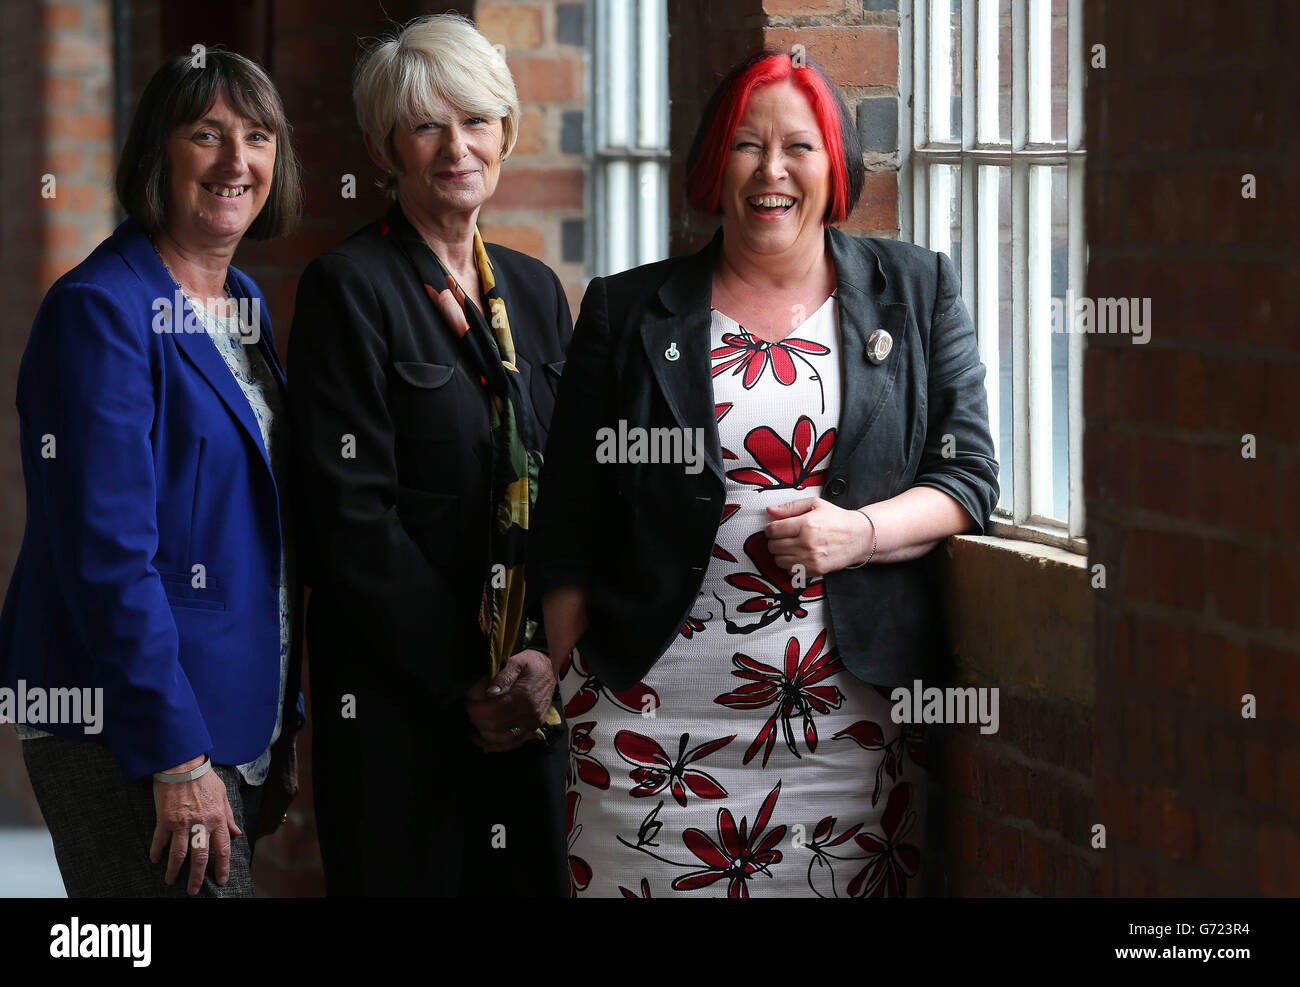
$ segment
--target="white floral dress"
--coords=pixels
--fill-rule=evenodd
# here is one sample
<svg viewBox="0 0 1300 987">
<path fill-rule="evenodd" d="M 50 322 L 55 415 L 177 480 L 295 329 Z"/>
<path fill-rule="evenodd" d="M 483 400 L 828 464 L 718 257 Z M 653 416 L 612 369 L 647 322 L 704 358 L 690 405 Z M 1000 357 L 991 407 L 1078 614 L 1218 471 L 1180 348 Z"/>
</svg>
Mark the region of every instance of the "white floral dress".
<svg viewBox="0 0 1300 987">
<path fill-rule="evenodd" d="M 569 729 L 568 816 L 571 893 L 576 896 L 882 897 L 915 894 L 920 865 L 925 789 L 923 738 L 918 729 L 891 721 L 889 692 L 858 681 L 841 665 L 828 619 L 822 579 L 801 580 L 776 565 L 767 549 L 765 507 L 819 495 L 834 446 L 841 402 L 837 301 L 833 296 L 780 343 L 762 342 L 717 310 L 712 313 L 711 350 L 714 399 L 726 475 L 726 507 L 697 604 L 672 645 L 637 686 L 616 693 L 605 688 L 576 655 L 562 667 L 561 687 Z"/>
</svg>

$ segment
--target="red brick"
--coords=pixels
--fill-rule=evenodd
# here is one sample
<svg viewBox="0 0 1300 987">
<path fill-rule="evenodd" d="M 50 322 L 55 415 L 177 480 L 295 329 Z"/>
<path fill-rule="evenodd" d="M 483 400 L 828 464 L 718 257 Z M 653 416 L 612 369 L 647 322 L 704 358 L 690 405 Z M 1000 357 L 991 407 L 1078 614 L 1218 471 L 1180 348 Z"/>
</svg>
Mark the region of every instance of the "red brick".
<svg viewBox="0 0 1300 987">
<path fill-rule="evenodd" d="M 897 84 L 898 56 L 898 33 L 893 27 L 855 26 L 780 28 L 764 28 L 762 41 L 768 47 L 788 52 L 794 43 L 803 44 L 808 58 L 821 65 L 838 86 L 892 86 Z"/>
<path fill-rule="evenodd" d="M 109 112 L 52 112 L 46 118 L 47 136 L 53 139 L 64 138 L 74 138 L 82 142 L 110 138 L 113 134 L 113 118 Z"/>
<path fill-rule="evenodd" d="M 487 241 L 511 248 L 534 257 L 542 257 L 545 252 L 545 240 L 540 230 L 536 226 L 490 224 L 482 227 L 481 232 Z"/>
<path fill-rule="evenodd" d="M 519 123 L 516 143 L 511 157 L 519 157 L 543 153 L 545 149 L 544 115 L 539 108 L 530 106 L 523 109 Z"/>
<path fill-rule="evenodd" d="M 81 78 L 57 75 L 46 77 L 43 82 L 43 101 L 47 107 L 57 106 L 64 107 L 76 104 L 82 100 L 83 88 Z"/>
<path fill-rule="evenodd" d="M 81 26 L 82 12 L 81 4 L 75 3 L 45 3 L 40 6 L 41 25 L 46 31 L 69 30 L 75 30 Z"/>
<path fill-rule="evenodd" d="M 845 0 L 763 0 L 762 5 L 763 11 L 768 14 L 804 16 L 808 15 L 838 13 L 844 10 Z"/>
<path fill-rule="evenodd" d="M 1271 739 L 1252 738 L 1247 740 L 1244 766 L 1246 787 L 1245 792 L 1249 798 L 1267 804 L 1272 802 L 1274 794 L 1274 779 L 1277 773 L 1276 753 L 1277 743 Z"/>
<path fill-rule="evenodd" d="M 534 49 L 540 46 L 543 40 L 543 12 L 540 6 L 529 4 L 505 4 L 480 2 L 476 5 L 475 20 L 479 29 L 492 43 L 506 45 L 507 54 L 520 49 Z"/>
<path fill-rule="evenodd" d="M 1128 532 L 1119 573 L 1110 576 L 1117 577 L 1121 591 L 1126 597 L 1200 610 L 1205 599 L 1206 576 L 1205 545 L 1199 538 L 1190 535 L 1132 529 Z"/>
<path fill-rule="evenodd" d="M 897 209 L 898 197 L 897 172 L 889 170 L 867 172 L 862 194 L 856 207 L 846 220 L 838 225 L 847 230 L 876 231 L 890 231 L 898 229 L 898 214 Z"/>
<path fill-rule="evenodd" d="M 581 60 L 573 58 L 525 57 L 508 57 L 507 61 L 518 91 L 530 103 L 567 102 L 583 98 L 583 66 Z"/>
<path fill-rule="evenodd" d="M 542 210 L 553 209 L 582 209 L 585 174 L 581 168 L 526 168 L 507 165 L 503 170 L 498 187 L 488 206 L 494 211 L 513 209 Z"/>
</svg>

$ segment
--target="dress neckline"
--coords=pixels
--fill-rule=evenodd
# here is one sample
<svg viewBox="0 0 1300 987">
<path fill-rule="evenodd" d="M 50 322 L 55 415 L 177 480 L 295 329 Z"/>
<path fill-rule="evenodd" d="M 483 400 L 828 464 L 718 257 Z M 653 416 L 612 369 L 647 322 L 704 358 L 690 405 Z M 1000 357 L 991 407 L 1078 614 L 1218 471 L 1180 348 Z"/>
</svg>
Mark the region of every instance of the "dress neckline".
<svg viewBox="0 0 1300 987">
<path fill-rule="evenodd" d="M 837 299 L 837 292 L 832 292 L 815 311 L 810 314 L 781 339 L 775 340 L 766 340 L 758 336 L 748 329 L 741 323 L 718 308 L 711 306 L 710 311 L 720 317 L 725 323 L 736 327 L 754 338 L 772 345 L 776 345 L 796 335 L 822 317 L 827 310 L 829 305 Z"/>
</svg>

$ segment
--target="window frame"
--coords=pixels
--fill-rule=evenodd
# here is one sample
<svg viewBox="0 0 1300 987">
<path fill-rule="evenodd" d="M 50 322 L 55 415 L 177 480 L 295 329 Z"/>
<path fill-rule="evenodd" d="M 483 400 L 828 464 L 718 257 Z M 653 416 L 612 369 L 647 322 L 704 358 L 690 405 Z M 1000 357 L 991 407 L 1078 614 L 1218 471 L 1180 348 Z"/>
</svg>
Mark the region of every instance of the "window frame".
<svg viewBox="0 0 1300 987">
<path fill-rule="evenodd" d="M 669 128 L 668 31 L 667 0 L 589 0 L 587 10 L 588 91 L 591 95 L 586 140 L 588 247 L 585 266 L 588 277 L 608 275 L 669 256 Z M 622 244 L 611 235 L 618 229 L 616 218 L 628 221 L 623 229 L 631 230 Z M 610 203 L 613 198 L 625 199 L 625 215 L 620 216 Z M 626 60 L 613 59 L 613 47 L 622 47 Z M 653 185 L 652 192 L 638 194 L 636 186 Z"/>
<path fill-rule="evenodd" d="M 928 68 L 933 57 L 950 51 L 950 29 L 933 30 L 932 8 L 951 0 L 899 0 L 899 91 L 912 99 L 899 99 L 899 237 L 926 247 L 945 238 L 931 224 L 930 199 L 945 188 L 930 165 L 955 165 L 960 174 L 961 281 L 963 298 L 974 319 L 981 358 L 990 372 L 989 405 L 995 445 L 999 444 L 1000 417 L 998 290 L 981 292 L 981 274 L 992 266 L 996 280 L 998 260 L 998 172 L 980 165 L 1009 166 L 1011 201 L 1012 392 L 1011 509 L 996 507 L 988 528 L 990 534 L 1043 543 L 1086 554 L 1082 448 L 1083 335 L 1067 332 L 1066 408 L 1068 443 L 1068 522 L 1030 512 L 1033 503 L 1052 482 L 1051 422 L 1036 419 L 1028 400 L 1036 371 L 1041 377 L 1044 358 L 1050 394 L 1050 344 L 1044 348 L 1027 330 L 1031 305 L 1042 313 L 1050 303 L 1051 173 L 1033 165 L 1066 167 L 1067 248 L 1065 289 L 1076 297 L 1084 296 L 1086 267 L 1084 199 L 1083 89 L 1084 85 L 1083 0 L 1067 0 L 1066 140 L 1051 142 L 1049 77 L 1047 101 L 1031 98 L 1031 82 L 1050 67 L 1051 0 L 1010 0 L 1012 80 L 1010 138 L 1003 141 L 997 127 L 999 0 L 961 0 L 961 140 L 931 141 L 931 104 L 935 91 L 942 98 L 949 79 L 933 79 Z M 1035 251 L 1045 220 L 1049 246 Z M 1033 462 L 1042 460 L 1045 448 L 1049 469 L 1032 472 Z M 1048 140 L 1029 140 L 1040 135 L 1045 115 Z M 1047 43 L 1031 47 L 1031 33 Z M 1005 449 L 997 449 L 1000 462 L 1007 462 Z"/>
</svg>

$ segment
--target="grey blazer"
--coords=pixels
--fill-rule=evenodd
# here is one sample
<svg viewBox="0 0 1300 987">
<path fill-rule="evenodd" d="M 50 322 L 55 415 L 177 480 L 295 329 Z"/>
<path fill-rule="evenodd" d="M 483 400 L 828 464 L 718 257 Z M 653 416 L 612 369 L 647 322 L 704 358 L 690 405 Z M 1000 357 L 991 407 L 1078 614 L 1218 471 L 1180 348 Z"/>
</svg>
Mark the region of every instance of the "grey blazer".
<svg viewBox="0 0 1300 987">
<path fill-rule="evenodd" d="M 619 690 L 636 683 L 667 649 L 696 602 L 725 504 L 724 469 L 714 411 L 709 352 L 711 277 L 721 244 L 721 231 L 704 250 L 590 282 L 571 343 L 547 447 L 528 565 L 530 592 L 541 594 L 574 583 L 586 587 L 589 628 L 576 646 L 606 687 Z M 919 484 L 941 489 L 959 501 L 981 533 L 998 499 L 998 469 L 988 422 L 984 369 L 952 264 L 946 256 L 900 241 L 858 238 L 828 227 L 825 235 L 837 276 L 843 382 L 838 438 L 820 496 L 850 510 L 888 498 Z M 825 576 L 829 619 L 844 665 L 861 680 L 885 687 L 926 675 L 945 650 L 941 608 L 924 559 L 834 571 Z M 620 419 L 630 427 L 703 429 L 707 466 L 693 475 L 680 464 L 597 463 L 597 432 L 603 427 L 618 429 Z M 892 335 L 893 347 L 880 364 L 868 359 L 867 341 L 876 328 Z M 680 355 L 676 360 L 664 358 L 672 343 Z"/>
</svg>

